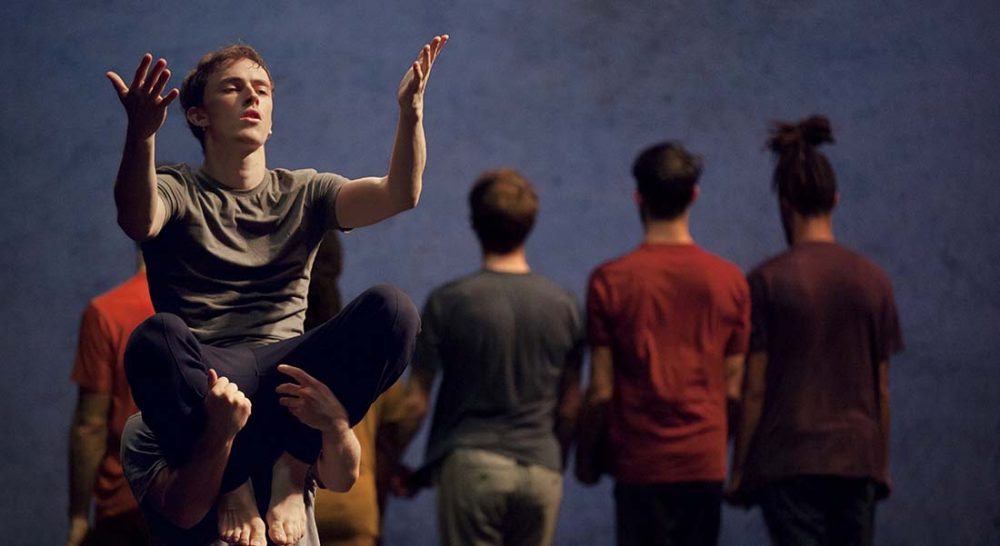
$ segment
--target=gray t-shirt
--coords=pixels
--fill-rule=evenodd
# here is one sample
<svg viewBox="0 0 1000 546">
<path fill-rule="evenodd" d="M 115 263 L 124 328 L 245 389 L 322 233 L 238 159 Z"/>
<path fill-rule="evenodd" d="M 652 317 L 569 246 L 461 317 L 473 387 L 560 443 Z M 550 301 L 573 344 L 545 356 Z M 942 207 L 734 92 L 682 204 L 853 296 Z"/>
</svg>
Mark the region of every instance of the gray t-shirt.
<svg viewBox="0 0 1000 546">
<path fill-rule="evenodd" d="M 156 475 L 171 463 L 161 450 L 155 435 L 142 420 L 141 412 L 133 415 L 126 421 L 121 442 L 121 457 L 124 474 L 141 508 L 156 546 L 226 546 L 218 539 L 216 510 L 212 508 L 203 520 L 187 531 L 172 524 L 151 507 L 146 495 Z M 315 482 L 311 477 L 305 487 L 306 525 L 305 535 L 296 546 L 320 546 L 315 520 Z M 253 475 L 258 508 L 263 518 L 269 502 L 269 487 L 261 487 L 260 484 L 270 484 L 270 469 L 265 469 Z M 173 460 L 174 465 L 180 464 Z"/>
<path fill-rule="evenodd" d="M 484 270 L 443 285 L 432 292 L 425 306 L 414 366 L 443 372 L 425 459 L 432 466 L 453 449 L 460 447 L 484 449 L 524 462 L 562 471 L 560 447 L 554 431 L 560 379 L 566 366 L 580 366 L 583 330 L 579 306 L 574 296 L 551 281 L 535 273 L 503 273 Z"/>
<path fill-rule="evenodd" d="M 165 166 L 157 169 L 157 190 L 166 207 L 166 221 L 158 236 L 142 244 L 147 267 L 151 298 L 157 311 L 179 315 L 202 343 L 219 346 L 248 343 L 270 344 L 302 333 L 311 264 L 318 245 L 327 230 L 338 228 L 334 204 L 345 177 L 308 170 L 268 170 L 262 182 L 250 190 L 232 190 L 207 175 L 202 169 L 192 169 L 186 165 Z"/>
</svg>

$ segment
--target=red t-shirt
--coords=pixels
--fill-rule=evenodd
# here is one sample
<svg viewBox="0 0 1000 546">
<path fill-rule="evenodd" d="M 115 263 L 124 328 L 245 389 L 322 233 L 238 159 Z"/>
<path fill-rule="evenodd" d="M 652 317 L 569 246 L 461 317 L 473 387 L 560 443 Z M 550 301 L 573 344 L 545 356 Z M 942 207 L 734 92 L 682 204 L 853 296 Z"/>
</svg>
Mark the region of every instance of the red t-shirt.
<svg viewBox="0 0 1000 546">
<path fill-rule="evenodd" d="M 82 315 L 77 352 L 71 378 L 82 390 L 111 395 L 111 405 L 108 416 L 108 434 L 106 451 L 100 463 L 94 491 L 95 503 L 95 518 L 99 520 L 139 508 L 123 476 L 120 458 L 120 439 L 126 419 L 138 410 L 131 396 L 123 367 L 124 352 L 130 333 L 144 320 L 154 313 L 145 273 L 140 273 L 123 284 L 93 299 Z"/>
<path fill-rule="evenodd" d="M 750 302 L 748 286 L 741 271 L 733 264 L 692 244 L 646 244 L 627 255 L 599 266 L 591 276 L 587 299 L 589 344 L 610 347 L 613 355 L 614 387 L 609 433 L 613 451 L 613 474 L 620 483 L 637 484 L 689 481 L 722 481 L 726 467 L 726 406 L 724 357 L 747 352 L 748 345 Z"/>
</svg>

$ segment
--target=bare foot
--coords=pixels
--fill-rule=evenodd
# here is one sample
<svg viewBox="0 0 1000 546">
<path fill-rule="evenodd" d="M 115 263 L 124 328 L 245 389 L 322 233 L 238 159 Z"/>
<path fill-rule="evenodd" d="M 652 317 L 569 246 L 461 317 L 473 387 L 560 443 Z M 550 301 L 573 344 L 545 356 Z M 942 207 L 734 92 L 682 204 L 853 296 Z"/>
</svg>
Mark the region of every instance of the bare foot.
<svg viewBox="0 0 1000 546">
<path fill-rule="evenodd" d="M 227 543 L 243 546 L 266 546 L 266 532 L 265 525 L 257 509 L 251 484 L 249 480 L 233 491 L 220 495 L 217 505 L 219 539 Z"/>
<path fill-rule="evenodd" d="M 287 453 L 283 453 L 275 463 L 273 469 L 271 496 L 270 503 L 266 518 L 269 537 L 279 546 L 293 546 L 304 536 L 306 523 L 305 507 L 303 493 L 308 465 L 296 459 Z"/>
</svg>

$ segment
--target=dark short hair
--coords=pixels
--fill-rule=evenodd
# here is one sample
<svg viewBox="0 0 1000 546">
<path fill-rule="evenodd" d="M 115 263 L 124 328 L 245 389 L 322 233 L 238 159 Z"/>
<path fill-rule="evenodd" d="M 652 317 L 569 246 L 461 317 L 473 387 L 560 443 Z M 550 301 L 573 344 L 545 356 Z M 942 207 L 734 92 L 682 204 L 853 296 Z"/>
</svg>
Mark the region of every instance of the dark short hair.
<svg viewBox="0 0 1000 546">
<path fill-rule="evenodd" d="M 829 120 L 825 116 L 815 115 L 796 123 L 778 122 L 774 124 L 767 145 L 778 157 L 773 176 L 772 186 L 782 200 L 786 202 L 799 213 L 808 217 L 829 212 L 835 205 L 837 186 L 836 178 L 831 165 L 825 155 L 816 149 L 821 144 L 834 142 Z"/>
<path fill-rule="evenodd" d="M 525 240 L 533 227 L 539 206 L 538 198 L 530 183 L 516 170 L 506 168 L 484 172 L 478 177 L 469 194 L 472 225 L 485 252 L 508 253 L 520 246 Z"/>
<path fill-rule="evenodd" d="M 204 94 L 208 79 L 213 73 L 228 66 L 232 63 L 244 59 L 248 59 L 263 68 L 267 74 L 273 89 L 274 86 L 273 78 L 263 59 L 255 49 L 245 44 L 233 44 L 204 55 L 193 70 L 188 73 L 184 79 L 180 91 L 179 102 L 187 121 L 186 112 L 192 107 L 201 107 L 204 103 Z M 204 148 L 204 129 L 188 121 L 188 127 Z"/>
<path fill-rule="evenodd" d="M 686 151 L 680 144 L 673 142 L 664 142 L 645 149 L 633 163 L 632 172 L 637 184 L 637 189 L 642 198 L 645 214 L 652 219 L 661 220 L 671 220 L 681 215 L 691 203 L 695 187 L 702 171 L 701 158 Z"/>
</svg>

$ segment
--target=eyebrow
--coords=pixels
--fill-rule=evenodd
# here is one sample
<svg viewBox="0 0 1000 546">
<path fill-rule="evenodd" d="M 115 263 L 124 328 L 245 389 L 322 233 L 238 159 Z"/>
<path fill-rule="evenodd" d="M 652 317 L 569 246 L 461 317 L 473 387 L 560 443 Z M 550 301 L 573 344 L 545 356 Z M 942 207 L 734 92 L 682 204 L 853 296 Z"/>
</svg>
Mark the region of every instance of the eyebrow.
<svg viewBox="0 0 1000 546">
<path fill-rule="evenodd" d="M 220 85 L 223 85 L 235 83 L 243 83 L 245 80 L 239 77 L 234 76 L 220 80 Z M 254 79 L 249 82 L 254 86 L 263 85 L 269 87 L 267 88 L 272 88 L 273 86 L 269 81 L 260 79 Z"/>
</svg>

